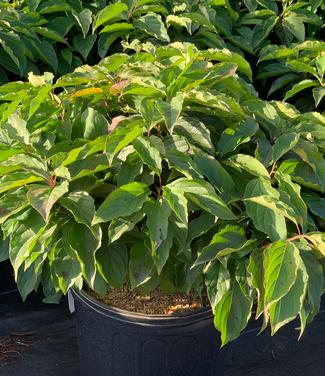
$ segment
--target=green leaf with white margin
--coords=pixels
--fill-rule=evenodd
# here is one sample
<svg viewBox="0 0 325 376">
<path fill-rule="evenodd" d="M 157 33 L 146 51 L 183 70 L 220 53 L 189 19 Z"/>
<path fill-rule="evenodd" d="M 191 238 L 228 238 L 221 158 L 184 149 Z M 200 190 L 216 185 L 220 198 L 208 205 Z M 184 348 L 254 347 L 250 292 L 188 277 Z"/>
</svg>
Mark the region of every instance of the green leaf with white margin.
<svg viewBox="0 0 325 376">
<path fill-rule="evenodd" d="M 320 103 L 325 96 L 325 88 L 323 87 L 318 87 L 313 89 L 313 97 L 315 101 L 315 106 L 318 107 Z"/>
<path fill-rule="evenodd" d="M 31 209 L 24 213 L 15 227 L 15 231 L 12 232 L 10 238 L 9 257 L 16 276 L 20 267 L 24 262 L 26 258 L 29 254 L 31 249 L 37 240 L 39 236 L 41 236 L 45 228 L 45 224 L 44 220 L 40 214 L 36 210 Z"/>
<path fill-rule="evenodd" d="M 163 195 L 166 199 L 171 209 L 180 221 L 187 225 L 188 222 L 188 212 L 187 208 L 188 202 L 182 190 L 177 190 L 176 188 L 170 189 L 167 184 L 163 189 Z"/>
<path fill-rule="evenodd" d="M 257 320 L 264 311 L 264 296 L 265 292 L 264 279 L 264 265 L 263 267 L 264 259 L 264 254 L 262 249 L 256 248 L 250 255 L 249 260 L 249 264 L 247 269 L 250 274 L 252 278 L 252 285 L 257 292 L 257 301 L 256 316 Z"/>
<path fill-rule="evenodd" d="M 172 134 L 175 126 L 181 114 L 183 107 L 184 98 L 183 94 L 178 94 L 177 96 L 173 97 L 169 103 L 162 100 L 157 101 L 157 106 L 158 110 L 161 114 L 163 117 L 166 124 L 168 130 L 170 134 Z"/>
<path fill-rule="evenodd" d="M 141 210 L 128 217 L 122 218 L 117 218 L 112 220 L 109 226 L 109 227 L 108 231 L 109 243 L 113 243 L 117 241 L 119 239 L 126 233 L 133 230 L 137 223 L 141 221 L 144 217 L 145 215 L 142 210 Z"/>
<path fill-rule="evenodd" d="M 227 225 L 222 228 L 219 232 L 214 235 L 209 245 L 208 245 L 198 252 L 198 257 L 194 265 L 199 265 L 210 261 L 215 259 L 220 251 L 224 252 L 237 250 L 243 247 L 247 239 L 245 235 L 245 229 L 242 227 L 234 225 Z"/>
<path fill-rule="evenodd" d="M 162 169 L 162 159 L 158 150 L 146 139 L 142 137 L 138 137 L 133 141 L 133 145 L 135 149 L 139 155 L 144 164 L 145 164 L 153 171 L 158 175 L 160 176 Z"/>
<path fill-rule="evenodd" d="M 102 234 L 100 226 L 93 226 L 90 230 L 86 225 L 75 222 L 69 222 L 64 229 L 65 234 L 63 235 L 67 244 L 75 253 L 81 265 L 82 273 L 89 285 L 93 288 L 95 280 L 96 271 L 95 254 L 100 247 Z"/>
<path fill-rule="evenodd" d="M 308 222 L 307 212 L 308 210 L 307 206 L 301 196 L 301 189 L 300 185 L 296 184 L 297 183 L 292 182 L 290 175 L 282 173 L 278 171 L 275 176 L 279 184 L 280 200 L 293 209 L 297 221 L 301 226 L 304 233 L 307 230 Z"/>
<path fill-rule="evenodd" d="M 252 220 L 255 227 L 259 230 L 265 233 L 274 241 L 281 239 L 285 239 L 287 236 L 286 222 L 284 216 L 265 206 L 254 202 L 245 201 L 246 209 L 248 215 Z M 274 189 L 269 181 L 262 178 L 257 178 L 250 181 L 247 185 L 245 191 L 245 198 L 248 198 L 261 196 L 265 196 L 279 200 L 280 195 L 278 191 Z"/>
<path fill-rule="evenodd" d="M 134 27 L 139 30 L 143 31 L 148 34 L 164 42 L 170 42 L 170 39 L 166 28 L 160 15 L 152 12 L 148 12 L 143 16 L 139 18 L 134 21 Z"/>
<path fill-rule="evenodd" d="M 237 65 L 239 71 L 243 73 L 251 80 L 252 80 L 252 70 L 249 63 L 248 62 L 243 56 L 238 53 L 233 52 L 225 48 L 223 49 L 208 49 L 207 51 L 203 51 L 203 55 L 208 59 L 211 60 L 215 60 L 223 62 L 228 62 L 233 63 Z"/>
<path fill-rule="evenodd" d="M 149 188 L 146 184 L 137 182 L 134 182 L 121 186 L 112 192 L 100 206 L 97 211 L 94 219 L 93 224 L 105 222 L 121 217 L 126 217 L 131 215 L 136 212 L 140 211 L 143 205 L 146 201 L 148 197 L 151 192 Z"/>
<path fill-rule="evenodd" d="M 108 137 L 105 149 L 109 160 L 111 164 L 116 154 L 131 143 L 134 142 L 132 141 L 143 134 L 143 128 L 144 124 L 142 119 L 138 117 L 132 117 L 132 116 L 119 122 L 116 129 Z"/>
<path fill-rule="evenodd" d="M 107 246 L 102 246 L 96 253 L 97 267 L 99 272 L 108 284 L 115 288 L 121 288 L 124 284 L 126 280 L 128 272 L 128 252 L 127 248 L 125 244 L 119 244 L 115 243 Z"/>
<path fill-rule="evenodd" d="M 6 129 L 8 132 L 9 137 L 14 140 L 16 140 L 22 143 L 23 144 L 28 144 L 30 143 L 29 138 L 30 137 L 29 132 L 27 128 L 27 124 L 19 115 L 13 114 L 8 119 L 6 124 L 2 125 L 2 127 Z"/>
<path fill-rule="evenodd" d="M 287 91 L 285 97 L 284 96 L 284 101 L 286 101 L 291 98 L 298 93 L 308 88 L 318 86 L 318 83 L 314 80 L 308 79 L 304 79 L 306 80 L 301 81 L 293 86 L 291 89 Z"/>
<path fill-rule="evenodd" d="M 237 154 L 232 156 L 227 160 L 230 161 L 235 166 L 248 172 L 253 175 L 258 177 L 262 177 L 269 180 L 270 178 L 269 174 L 267 170 L 263 164 L 260 161 L 253 157 L 249 155 L 241 154 Z"/>
<path fill-rule="evenodd" d="M 265 269 L 264 280 L 265 290 L 264 303 L 265 309 L 268 310 L 272 305 L 274 303 L 278 301 L 286 295 L 294 284 L 296 280 L 300 261 L 299 249 L 292 243 L 284 240 L 280 240 L 272 244 L 264 250 L 264 271 Z"/>
<path fill-rule="evenodd" d="M 239 336 L 241 332 L 246 326 L 251 315 L 251 311 L 253 300 L 244 294 L 241 288 L 236 281 L 231 288 L 222 298 L 216 306 L 214 312 L 214 324 L 217 330 L 221 332 L 222 347 Z"/>
<path fill-rule="evenodd" d="M 208 183 L 204 181 L 198 180 L 192 180 L 184 178 L 181 178 L 167 185 L 172 190 L 175 188 L 184 192 L 187 199 L 191 201 L 204 210 L 217 217 L 227 220 L 233 220 L 237 218 L 228 207 L 224 201 L 217 195 L 213 187 Z"/>
<path fill-rule="evenodd" d="M 89 227 L 91 226 L 95 213 L 95 208 L 94 199 L 86 192 L 78 191 L 76 192 L 70 192 L 67 196 L 60 198 L 60 205 L 66 209 L 71 212 L 76 222 L 81 223 L 79 224 L 84 224 Z"/>
<path fill-rule="evenodd" d="M 109 5 L 103 9 L 97 14 L 96 21 L 94 27 L 94 31 L 100 26 L 105 23 L 106 23 L 115 18 L 119 16 L 124 12 L 128 11 L 128 7 L 125 3 L 117 2 L 119 3 L 114 3 Z M 118 17 L 121 18 L 123 17 Z"/>
<path fill-rule="evenodd" d="M 153 254 L 167 238 L 168 234 L 168 219 L 171 213 L 170 206 L 165 198 L 160 198 L 156 200 L 150 200 L 145 203 L 144 207 L 144 211 L 147 216 L 146 221 L 146 225 L 149 231 L 150 240 L 151 248 Z"/>
<path fill-rule="evenodd" d="M 174 15 L 168 15 L 166 18 L 166 24 L 168 28 L 172 25 L 181 26 L 181 27 L 185 27 L 189 34 L 191 35 L 192 33 L 192 21 L 190 18 L 182 16 Z"/>
<path fill-rule="evenodd" d="M 224 94 L 218 93 L 211 91 L 195 89 L 186 94 L 185 101 L 191 103 L 191 104 L 196 103 L 205 107 L 203 111 L 206 113 L 208 107 L 214 110 L 215 113 L 223 117 L 233 119 L 245 119 L 246 116 L 242 108 L 236 100 L 230 96 Z"/>
<path fill-rule="evenodd" d="M 209 154 L 214 155 L 215 149 L 211 139 L 210 131 L 201 121 L 196 118 L 191 117 L 180 117 L 177 121 L 174 127 L 174 132 L 179 135 L 184 136 L 188 141 L 190 143 L 198 146 L 209 153 Z"/>
<path fill-rule="evenodd" d="M 282 23 L 285 29 L 289 30 L 291 34 L 292 34 L 297 38 L 299 42 L 304 42 L 305 38 L 305 27 L 303 21 L 298 17 L 294 16 L 289 14 L 289 15 L 283 18 Z"/>
<path fill-rule="evenodd" d="M 38 176 L 40 176 L 47 181 L 50 177 L 46 163 L 42 161 L 27 154 L 18 154 L 9 158 L 5 161 L 1 162 L 2 166 L 17 166 L 31 174 L 32 173 Z"/>
<path fill-rule="evenodd" d="M 228 293 L 231 287 L 231 277 L 229 271 L 223 264 L 217 261 L 210 264 L 205 274 L 205 278 L 204 278 L 210 304 L 213 312 L 215 310 L 216 306 L 220 301 L 225 294 Z"/>
<path fill-rule="evenodd" d="M 72 13 L 75 18 L 77 21 L 78 25 L 80 28 L 82 32 L 84 38 L 86 38 L 87 35 L 91 24 L 92 22 L 92 12 L 91 10 L 86 8 L 87 9 L 84 9 L 79 13 L 74 12 Z"/>
<path fill-rule="evenodd" d="M 291 150 L 297 145 L 300 135 L 297 133 L 287 133 L 289 134 L 284 134 L 277 138 L 272 148 L 272 158 L 273 162 L 277 162 L 281 157 Z"/>
<path fill-rule="evenodd" d="M 324 52 L 318 57 L 317 57 L 315 61 L 317 70 L 320 77 L 323 77 L 325 73 L 325 54 Z"/>
<path fill-rule="evenodd" d="M 27 198 L 31 206 L 40 213 L 46 222 L 48 222 L 51 211 L 54 205 L 64 194 L 68 192 L 69 186 L 68 182 L 64 182 L 60 185 L 58 185 L 53 188 L 40 185 L 35 185 L 30 188 L 27 193 Z"/>
<path fill-rule="evenodd" d="M 234 150 L 240 145 L 244 143 L 249 142 L 252 136 L 258 131 L 259 127 L 258 123 L 252 118 L 248 118 L 248 119 L 239 123 L 235 125 L 231 128 L 226 128 L 222 133 L 218 142 L 218 150 L 222 156 Z"/>
<path fill-rule="evenodd" d="M 129 276 L 132 289 L 133 289 L 142 285 L 149 281 L 154 275 L 155 267 L 152 257 L 149 250 L 145 246 L 142 241 L 134 244 L 130 251 L 129 270 Z"/>
<path fill-rule="evenodd" d="M 298 263 L 298 268 L 296 278 L 293 284 L 288 292 L 281 298 L 277 301 L 272 304 L 269 309 L 269 313 L 271 328 L 271 335 L 274 335 L 278 330 L 289 322 L 293 320 L 297 317 L 303 306 L 303 303 L 306 295 L 308 279 L 308 275 L 305 267 L 300 257 L 299 256 Z"/>
<path fill-rule="evenodd" d="M 11 191 L 5 194 L 0 197 L 0 224 L 4 223 L 8 218 L 17 213 L 18 213 L 28 205 L 28 202 L 26 196 L 26 191 L 24 187 L 13 191 Z M 1 230 L 0 233 L 1 235 Z"/>
<path fill-rule="evenodd" d="M 323 189 L 325 188 L 325 159 L 318 149 L 317 145 L 308 141 L 300 140 L 296 146 L 293 151 L 306 163 L 311 167 L 317 176 Z"/>
</svg>

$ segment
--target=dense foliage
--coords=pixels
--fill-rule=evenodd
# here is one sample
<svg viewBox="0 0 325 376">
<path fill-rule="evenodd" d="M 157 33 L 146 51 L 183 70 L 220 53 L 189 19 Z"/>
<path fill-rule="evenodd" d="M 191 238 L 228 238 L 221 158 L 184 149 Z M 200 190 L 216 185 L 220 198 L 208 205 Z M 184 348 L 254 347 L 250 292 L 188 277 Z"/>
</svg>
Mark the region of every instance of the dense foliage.
<svg viewBox="0 0 325 376">
<path fill-rule="evenodd" d="M 48 302 L 55 301 L 72 286 L 79 288 L 85 283 L 99 293 L 105 292 L 108 286 L 119 287 L 126 283 L 145 292 L 158 287 L 165 292 L 197 290 L 207 290 L 217 329 L 221 332 L 223 345 L 239 336 L 256 308 L 256 317 L 264 316 L 264 327 L 270 323 L 272 334 L 299 315 L 302 331 L 318 312 L 323 288 L 323 269 L 325 250 L 325 145 L 325 117 L 317 112 L 301 112 L 285 102 L 261 100 L 250 82 L 252 70 L 242 55 L 225 48 L 198 50 L 193 44 L 179 43 L 159 47 L 149 42 L 131 41 L 127 47 L 127 53 L 112 54 L 93 67 L 86 65 L 52 83 L 53 74 L 29 75 L 29 82 L 13 82 L 0 87 L 0 214 L 2 230 L 10 249 L 1 247 L 1 259 L 10 258 L 23 299 L 41 284 Z"/>
<path fill-rule="evenodd" d="M 8 7 L 8 2 L 0 3 L 0 43 L 4 49 L 0 51 L 0 82 L 7 82 L 11 77 L 26 76 L 30 70 L 37 74 L 49 70 L 59 75 L 70 71 L 85 62 L 93 64 L 98 63 L 99 59 L 115 52 L 122 52 L 122 48 L 136 40 L 153 42 L 157 44 L 166 44 L 170 42 L 179 41 L 194 43 L 198 48 L 226 48 L 244 55 L 254 68 L 254 84 L 263 100 L 269 95 L 273 99 L 289 99 L 305 112 L 320 107 L 324 92 L 324 45 L 319 42 L 325 17 L 325 3 L 321 0 L 306 1 L 283 0 L 250 0 L 242 1 L 220 0 L 120 0 L 116 1 L 96 0 L 92 1 L 68 0 L 28 0 L 15 2 Z"/>
</svg>

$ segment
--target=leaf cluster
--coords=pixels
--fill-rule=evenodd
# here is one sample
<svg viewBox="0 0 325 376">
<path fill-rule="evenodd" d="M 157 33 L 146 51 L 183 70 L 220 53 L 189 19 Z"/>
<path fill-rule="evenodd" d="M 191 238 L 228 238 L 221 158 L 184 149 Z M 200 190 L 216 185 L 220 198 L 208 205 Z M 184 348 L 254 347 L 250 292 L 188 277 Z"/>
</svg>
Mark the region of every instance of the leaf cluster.
<svg viewBox="0 0 325 376">
<path fill-rule="evenodd" d="M 0 219 L 3 235 L 0 257 L 12 261 L 19 290 L 24 298 L 41 284 L 48 302 L 54 302 L 71 287 L 81 288 L 85 284 L 99 293 L 104 293 L 109 286 L 119 287 L 126 283 L 145 292 L 158 288 L 167 293 L 195 289 L 200 293 L 206 289 L 223 344 L 237 338 L 246 325 L 256 304 L 256 316 L 264 316 L 264 328 L 269 322 L 273 333 L 299 315 L 302 331 L 318 312 L 323 288 L 325 209 L 325 117 L 317 112 L 302 112 L 285 102 L 261 100 L 250 82 L 252 75 L 251 67 L 241 54 L 225 48 L 199 50 L 194 44 L 176 42 L 167 46 L 158 46 L 150 42 L 133 41 L 128 44 L 130 54 L 118 53 L 105 58 L 96 66 L 83 66 L 57 80 L 49 73 L 42 75 L 29 74 L 29 82 L 13 82 L 0 87 Z"/>
</svg>

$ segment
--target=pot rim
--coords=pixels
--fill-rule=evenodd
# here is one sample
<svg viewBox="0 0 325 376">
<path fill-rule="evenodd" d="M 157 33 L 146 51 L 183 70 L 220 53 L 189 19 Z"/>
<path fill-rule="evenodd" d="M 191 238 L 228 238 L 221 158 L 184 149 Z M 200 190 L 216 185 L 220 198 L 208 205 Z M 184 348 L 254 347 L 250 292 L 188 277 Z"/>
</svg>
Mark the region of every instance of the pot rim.
<svg viewBox="0 0 325 376">
<path fill-rule="evenodd" d="M 167 326 L 182 326 L 185 324 L 192 324 L 201 321 L 208 320 L 212 320 L 213 315 L 210 307 L 200 309 L 187 313 L 181 313 L 161 315 L 153 315 L 129 311 L 113 307 L 103 303 L 97 300 L 84 291 L 80 291 L 73 288 L 72 290 L 73 296 L 89 308 L 101 315 L 115 319 L 119 321 L 152 326 L 160 325 Z"/>
</svg>

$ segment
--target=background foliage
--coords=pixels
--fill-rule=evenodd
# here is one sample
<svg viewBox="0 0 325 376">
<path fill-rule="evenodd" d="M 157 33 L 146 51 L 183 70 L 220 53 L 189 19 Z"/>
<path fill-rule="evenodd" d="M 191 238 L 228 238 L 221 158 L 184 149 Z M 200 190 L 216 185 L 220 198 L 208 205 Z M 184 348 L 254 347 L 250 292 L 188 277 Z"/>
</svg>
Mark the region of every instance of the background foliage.
<svg viewBox="0 0 325 376">
<path fill-rule="evenodd" d="M 0 42 L 3 48 L 0 55 L 0 81 L 5 82 L 10 78 L 26 76 L 29 71 L 36 73 L 51 71 L 58 75 L 66 73 L 85 62 L 92 64 L 97 63 L 101 58 L 114 52 L 121 52 L 124 46 L 135 40 L 152 41 L 157 44 L 165 44 L 175 41 L 185 41 L 193 43 L 200 48 L 226 48 L 244 55 L 254 69 L 253 76 L 255 86 L 262 98 L 282 99 L 289 100 L 301 109 L 305 111 L 320 107 L 324 96 L 324 45 L 321 41 L 325 14 L 325 6 L 323 1 L 319 0 L 307 2 L 301 1 L 249 0 L 243 1 L 209 0 L 182 1 L 162 0 L 85 1 L 73 0 L 64 1 L 40 0 L 15 1 L 15 6 L 1 5 L 0 20 Z M 304 100 L 306 94 L 310 99 Z"/>
</svg>

